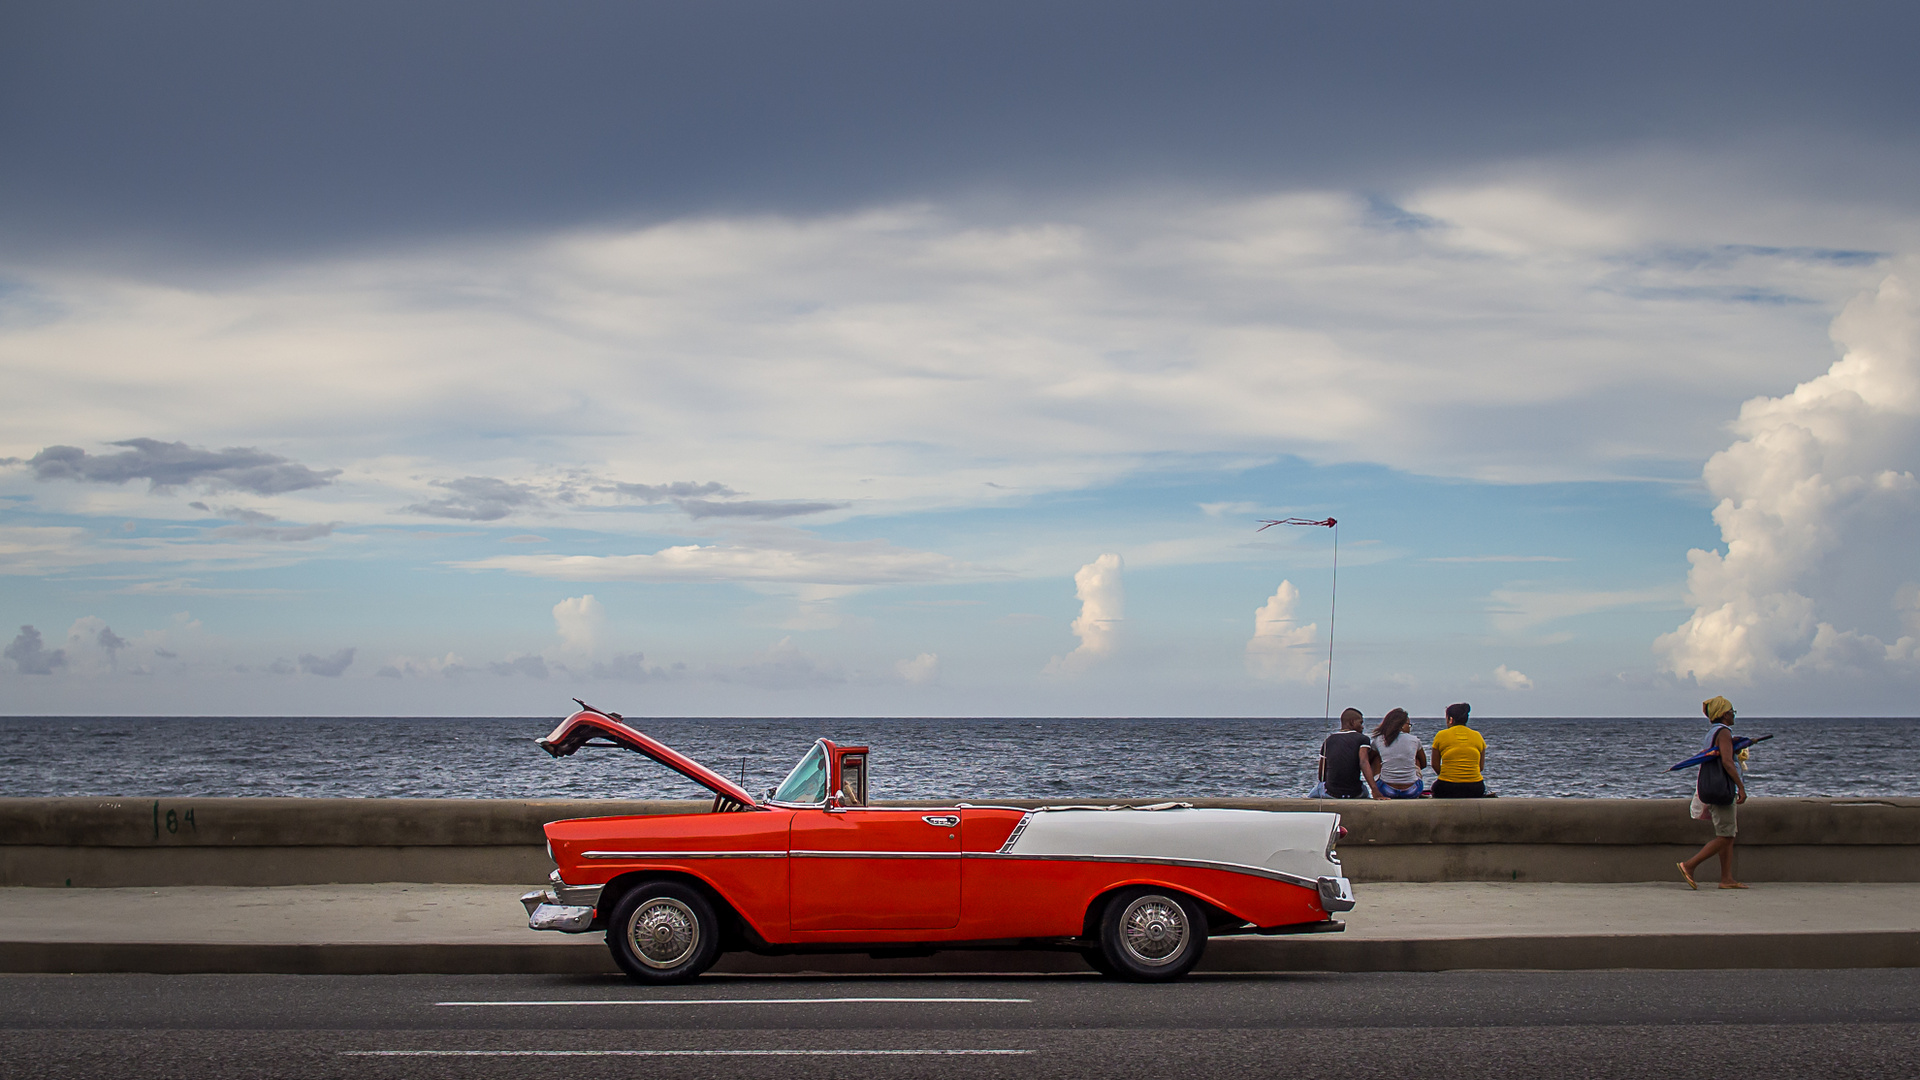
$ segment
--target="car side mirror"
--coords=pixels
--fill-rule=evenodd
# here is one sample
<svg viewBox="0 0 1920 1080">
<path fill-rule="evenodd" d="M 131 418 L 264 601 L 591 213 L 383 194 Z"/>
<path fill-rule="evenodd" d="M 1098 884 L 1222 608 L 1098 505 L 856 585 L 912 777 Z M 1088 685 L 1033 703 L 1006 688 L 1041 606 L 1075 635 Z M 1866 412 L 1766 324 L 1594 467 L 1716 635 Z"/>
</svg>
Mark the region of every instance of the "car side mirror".
<svg viewBox="0 0 1920 1080">
<path fill-rule="evenodd" d="M 827 797 L 825 807 L 830 812 L 844 812 L 846 804 L 846 797 L 844 791 L 835 791 Z"/>
</svg>

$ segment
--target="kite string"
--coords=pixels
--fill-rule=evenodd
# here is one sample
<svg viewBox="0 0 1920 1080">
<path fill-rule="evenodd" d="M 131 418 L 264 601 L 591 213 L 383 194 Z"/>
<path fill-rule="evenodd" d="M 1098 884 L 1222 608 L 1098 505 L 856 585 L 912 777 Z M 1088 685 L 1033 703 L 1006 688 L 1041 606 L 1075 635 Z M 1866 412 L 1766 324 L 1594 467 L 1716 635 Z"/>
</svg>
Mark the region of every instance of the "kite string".
<svg viewBox="0 0 1920 1080">
<path fill-rule="evenodd" d="M 1331 597 L 1330 601 L 1328 666 L 1325 704 L 1323 708 L 1323 722 L 1330 723 L 1331 717 L 1331 686 L 1333 675 L 1335 616 L 1337 611 L 1338 535 L 1337 524 L 1330 526 L 1333 536 L 1333 560 Z"/>
</svg>

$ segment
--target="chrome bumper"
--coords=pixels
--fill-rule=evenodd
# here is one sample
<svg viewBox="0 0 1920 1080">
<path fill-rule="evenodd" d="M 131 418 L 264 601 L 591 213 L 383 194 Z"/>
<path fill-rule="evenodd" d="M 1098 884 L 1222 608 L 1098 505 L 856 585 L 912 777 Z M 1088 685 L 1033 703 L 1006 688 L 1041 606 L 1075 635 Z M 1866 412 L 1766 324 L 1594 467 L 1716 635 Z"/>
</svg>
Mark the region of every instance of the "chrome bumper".
<svg viewBox="0 0 1920 1080">
<path fill-rule="evenodd" d="M 590 931 L 602 886 L 571 886 L 563 882 L 555 870 L 550 888 L 532 890 L 523 894 L 520 899 L 527 912 L 531 929 L 578 933 Z"/>
<path fill-rule="evenodd" d="M 1349 880 L 1344 877 L 1320 877 L 1317 882 L 1319 896 L 1323 909 L 1329 913 L 1348 911 L 1355 907 L 1355 901 Z"/>
</svg>

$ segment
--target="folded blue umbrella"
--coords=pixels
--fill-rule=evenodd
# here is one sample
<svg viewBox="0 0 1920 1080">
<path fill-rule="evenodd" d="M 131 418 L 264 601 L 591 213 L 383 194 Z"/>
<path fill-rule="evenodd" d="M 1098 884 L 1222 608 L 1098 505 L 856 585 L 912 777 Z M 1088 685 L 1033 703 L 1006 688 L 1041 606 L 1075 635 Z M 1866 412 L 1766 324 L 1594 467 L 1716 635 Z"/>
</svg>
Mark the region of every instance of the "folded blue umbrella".
<svg viewBox="0 0 1920 1080">
<path fill-rule="evenodd" d="M 1697 754 L 1669 768 L 1669 772 L 1699 765 L 1717 756 L 1717 747 Z M 1771 734 L 1754 737 L 1735 737 L 1732 741 L 1733 748 L 1736 753 L 1758 742 L 1773 738 Z"/>
</svg>

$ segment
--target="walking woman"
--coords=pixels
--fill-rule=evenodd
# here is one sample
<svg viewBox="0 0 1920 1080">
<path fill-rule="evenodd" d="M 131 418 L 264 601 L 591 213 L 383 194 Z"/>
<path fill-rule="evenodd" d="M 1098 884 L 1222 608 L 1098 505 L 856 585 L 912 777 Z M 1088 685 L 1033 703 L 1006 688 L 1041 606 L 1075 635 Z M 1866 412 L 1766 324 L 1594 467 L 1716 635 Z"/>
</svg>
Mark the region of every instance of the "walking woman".
<svg viewBox="0 0 1920 1080">
<path fill-rule="evenodd" d="M 1721 889 L 1745 889 L 1749 887 L 1736 880 L 1734 874 L 1734 848 L 1737 831 L 1737 809 L 1748 797 L 1733 747 L 1731 726 L 1736 717 L 1734 708 L 1726 698 L 1717 696 L 1703 703 L 1703 710 L 1710 723 L 1703 751 L 1717 751 L 1717 756 L 1700 764 L 1696 795 L 1709 811 L 1715 835 L 1698 853 L 1686 861 L 1676 864 L 1690 888 L 1697 889 L 1694 873 L 1708 858 L 1719 857 Z"/>
<path fill-rule="evenodd" d="M 1412 733 L 1409 715 L 1404 708 L 1395 708 L 1387 713 L 1375 730 L 1370 741 L 1371 752 L 1363 755 L 1362 765 L 1375 800 L 1416 799 L 1424 794 L 1423 771 L 1427 764 L 1424 748 Z"/>
</svg>

